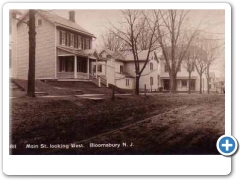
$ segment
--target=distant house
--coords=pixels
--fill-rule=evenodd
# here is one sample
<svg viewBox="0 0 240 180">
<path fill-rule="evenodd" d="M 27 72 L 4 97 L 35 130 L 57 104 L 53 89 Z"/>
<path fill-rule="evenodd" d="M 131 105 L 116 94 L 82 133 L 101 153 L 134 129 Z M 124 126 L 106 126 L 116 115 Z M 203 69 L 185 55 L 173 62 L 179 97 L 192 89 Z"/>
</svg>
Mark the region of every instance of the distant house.
<svg viewBox="0 0 240 180">
<path fill-rule="evenodd" d="M 114 52 L 107 49 L 100 51 L 99 55 L 101 59 L 105 59 L 106 61 L 101 66 L 105 68 L 105 72 L 103 69 L 102 75 L 105 75 L 107 79 L 108 83 L 113 84 L 120 88 L 127 89 L 135 89 L 135 76 L 136 78 L 135 67 L 134 58 L 131 51 L 124 51 Z M 149 58 L 149 60 L 141 76 L 139 88 L 143 90 L 145 88 L 145 84 L 148 91 L 155 91 L 159 89 L 160 85 L 160 63 L 155 52 L 151 52 Z M 138 53 L 139 56 L 140 66 L 142 68 L 146 60 L 147 56 L 147 50 L 144 50 Z"/>
<path fill-rule="evenodd" d="M 176 90 L 179 91 L 188 91 L 190 85 L 190 90 L 193 91 L 199 91 L 200 87 L 200 78 L 198 73 L 195 67 L 194 67 L 192 72 L 191 73 L 191 78 L 189 82 L 188 78 L 189 80 L 189 75 L 186 69 L 183 65 L 183 62 L 180 66 L 180 67 L 177 74 L 177 85 Z M 161 86 L 163 89 L 163 91 L 170 91 L 170 79 L 169 72 L 167 66 L 166 61 L 163 55 L 161 55 L 160 62 L 160 70 Z M 204 74 L 202 76 L 202 88 L 203 92 L 206 91 L 207 91 L 207 81 Z M 169 48 L 167 48 L 167 54 L 170 58 L 171 56 L 171 49 Z M 178 57 L 180 53 L 177 48 L 176 55 L 176 57 Z M 190 52 L 192 49 L 193 48 L 190 48 Z"/>
<path fill-rule="evenodd" d="M 97 55 L 96 51 L 92 49 L 92 42 L 95 37 L 92 33 L 89 32 L 79 25 L 75 23 L 75 11 L 69 11 L 69 20 L 52 13 L 41 10 L 35 14 L 36 24 L 36 79 L 89 79 L 89 76 L 94 74 L 93 68 L 97 58 Z M 29 52 L 28 29 L 27 23 L 29 19 L 28 13 L 26 13 L 18 23 L 17 26 L 17 65 L 15 70 L 17 79 L 27 79 L 28 72 Z"/>
<path fill-rule="evenodd" d="M 220 93 L 225 93 L 225 78 L 223 77 L 217 77 L 219 78 L 215 78 L 215 84 L 214 82 L 215 86 L 215 92 Z"/>
<path fill-rule="evenodd" d="M 216 82 L 214 81 L 216 81 L 215 74 L 214 72 L 210 72 L 209 75 L 209 90 L 212 91 L 216 91 L 216 87 L 214 86 L 216 86 Z"/>
</svg>

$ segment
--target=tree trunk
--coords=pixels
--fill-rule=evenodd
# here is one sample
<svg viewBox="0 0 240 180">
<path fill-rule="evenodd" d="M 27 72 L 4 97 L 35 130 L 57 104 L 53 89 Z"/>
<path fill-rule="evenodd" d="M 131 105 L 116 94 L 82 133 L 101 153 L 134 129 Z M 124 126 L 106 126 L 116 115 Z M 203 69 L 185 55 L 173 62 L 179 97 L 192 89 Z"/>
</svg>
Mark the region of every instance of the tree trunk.
<svg viewBox="0 0 240 180">
<path fill-rule="evenodd" d="M 207 69 L 207 91 L 209 95 L 210 89 L 209 85 L 210 81 L 210 77 L 209 70 L 209 66 Z"/>
<path fill-rule="evenodd" d="M 135 94 L 138 95 L 139 95 L 139 86 L 140 76 L 138 75 L 136 75 L 136 81 Z"/>
<path fill-rule="evenodd" d="M 191 72 L 189 72 L 188 83 L 188 94 L 192 93 L 191 92 L 191 88 L 190 84 L 191 80 Z"/>
<path fill-rule="evenodd" d="M 176 77 L 178 76 L 174 73 L 170 73 L 170 89 L 171 87 L 170 92 L 172 93 L 176 93 L 177 82 Z"/>
<path fill-rule="evenodd" d="M 35 23 L 35 10 L 29 10 L 29 25 L 28 23 L 29 29 L 29 62 L 28 79 L 28 84 L 27 95 L 31 97 L 35 97 L 35 52 L 36 40 Z"/>
<path fill-rule="evenodd" d="M 210 92 L 210 86 L 209 88 L 210 84 L 209 86 L 209 80 L 211 79 L 207 78 L 207 91 L 208 95 Z"/>
<path fill-rule="evenodd" d="M 200 74 L 200 89 L 199 93 L 202 94 L 202 74 Z"/>
</svg>

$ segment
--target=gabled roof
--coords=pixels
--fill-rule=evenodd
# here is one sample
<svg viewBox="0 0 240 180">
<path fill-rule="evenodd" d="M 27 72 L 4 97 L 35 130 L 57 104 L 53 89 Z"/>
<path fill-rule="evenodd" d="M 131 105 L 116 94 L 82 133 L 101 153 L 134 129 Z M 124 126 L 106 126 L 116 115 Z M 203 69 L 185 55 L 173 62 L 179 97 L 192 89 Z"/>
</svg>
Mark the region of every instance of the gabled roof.
<svg viewBox="0 0 240 180">
<path fill-rule="evenodd" d="M 196 53 L 203 58 L 205 57 L 206 59 L 206 52 L 202 49 L 198 47 L 194 46 L 189 46 L 188 49 L 186 56 L 188 53 L 191 54 Z M 183 48 L 179 47 L 178 46 L 175 50 L 175 58 L 178 58 L 183 55 L 184 49 L 185 51 L 186 46 L 181 47 Z M 171 58 L 172 50 L 171 46 L 166 47 L 164 48 L 167 56 L 170 60 Z M 162 55 L 160 59 L 163 60 L 165 60 L 165 58 L 162 52 Z"/>
<path fill-rule="evenodd" d="M 105 52 L 110 55 L 115 59 L 120 61 L 129 62 L 134 61 L 134 57 L 133 56 L 132 51 L 128 50 L 122 51 L 114 52 L 108 49 L 104 49 L 100 54 L 103 54 L 101 53 Z M 138 53 L 139 62 L 140 61 L 145 61 L 147 57 L 148 51 L 149 50 L 143 50 Z"/>
<path fill-rule="evenodd" d="M 69 20 L 59 16 L 53 13 L 42 10 L 38 10 L 40 11 L 37 11 L 38 14 L 44 17 L 49 21 L 57 26 L 58 26 L 70 29 L 74 31 L 77 31 L 83 34 L 93 37 L 96 37 L 91 33 L 89 32 L 85 29 L 79 25 Z M 22 19 L 23 19 L 28 15 L 28 11 L 23 17 Z"/>
</svg>

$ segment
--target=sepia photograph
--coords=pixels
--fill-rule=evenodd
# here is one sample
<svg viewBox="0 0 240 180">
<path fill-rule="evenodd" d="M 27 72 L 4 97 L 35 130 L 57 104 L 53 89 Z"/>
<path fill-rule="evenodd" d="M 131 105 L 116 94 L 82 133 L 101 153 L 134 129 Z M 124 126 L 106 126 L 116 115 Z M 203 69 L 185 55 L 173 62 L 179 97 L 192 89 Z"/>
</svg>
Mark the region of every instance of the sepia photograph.
<svg viewBox="0 0 240 180">
<path fill-rule="evenodd" d="M 9 155 L 16 155 L 220 155 L 216 147 L 216 143 L 219 137 L 225 134 L 225 9 L 160 9 L 161 7 L 154 9 L 129 9 L 124 9 L 9 9 L 9 87 L 10 96 L 9 127 Z"/>
</svg>

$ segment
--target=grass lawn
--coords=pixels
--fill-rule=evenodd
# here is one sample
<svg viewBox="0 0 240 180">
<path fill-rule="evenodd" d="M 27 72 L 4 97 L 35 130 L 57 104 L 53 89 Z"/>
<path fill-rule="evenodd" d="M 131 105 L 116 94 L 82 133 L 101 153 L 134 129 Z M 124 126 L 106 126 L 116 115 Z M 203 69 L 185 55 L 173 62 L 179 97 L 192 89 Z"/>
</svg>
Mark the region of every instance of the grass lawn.
<svg viewBox="0 0 240 180">
<path fill-rule="evenodd" d="M 15 99 L 11 99 L 10 120 L 11 124 L 10 131 L 11 144 L 17 144 L 17 149 L 12 150 L 11 154 L 218 154 L 216 147 L 216 141 L 224 132 L 225 109 L 224 106 L 224 96 L 220 95 L 176 94 L 177 95 L 165 94 L 159 94 L 146 97 L 129 96 L 118 98 L 114 101 L 107 99 L 102 102 L 93 102 L 89 100 L 72 97 L 51 99 L 43 98 L 30 98 L 24 97 Z M 26 148 L 26 144 L 45 144 L 49 146 L 51 144 L 69 144 L 72 143 L 81 143 L 85 148 L 70 149 Z M 89 143 L 124 143 L 122 142 L 133 143 L 133 146 L 118 148 L 89 148 Z"/>
</svg>

